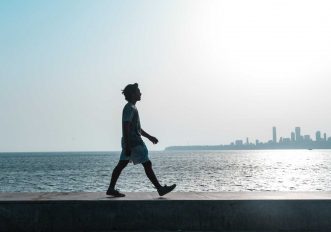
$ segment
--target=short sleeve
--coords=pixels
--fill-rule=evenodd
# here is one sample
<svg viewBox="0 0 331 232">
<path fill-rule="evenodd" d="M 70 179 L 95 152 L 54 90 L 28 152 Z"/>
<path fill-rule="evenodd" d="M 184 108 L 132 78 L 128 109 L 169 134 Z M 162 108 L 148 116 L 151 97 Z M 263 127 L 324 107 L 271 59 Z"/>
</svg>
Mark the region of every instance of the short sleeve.
<svg viewBox="0 0 331 232">
<path fill-rule="evenodd" d="M 123 110 L 122 121 L 123 122 L 132 122 L 132 121 L 134 114 L 134 108 L 132 106 L 128 105 L 126 105 Z"/>
</svg>

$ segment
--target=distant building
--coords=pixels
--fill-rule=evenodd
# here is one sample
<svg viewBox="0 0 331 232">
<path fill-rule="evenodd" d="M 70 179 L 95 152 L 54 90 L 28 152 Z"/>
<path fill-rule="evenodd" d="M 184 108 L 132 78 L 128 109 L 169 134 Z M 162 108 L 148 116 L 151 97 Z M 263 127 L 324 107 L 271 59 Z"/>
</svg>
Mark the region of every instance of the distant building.
<svg viewBox="0 0 331 232">
<path fill-rule="evenodd" d="M 289 138 L 283 138 L 283 143 L 290 143 L 291 141 L 291 139 Z"/>
<path fill-rule="evenodd" d="M 295 133 L 293 132 L 291 132 L 291 141 L 294 142 L 295 142 Z"/>
<path fill-rule="evenodd" d="M 324 135 L 324 141 L 327 141 L 327 136 L 325 132 Z"/>
<path fill-rule="evenodd" d="M 273 143 L 277 143 L 277 138 L 276 131 L 276 127 L 273 127 Z"/>
<path fill-rule="evenodd" d="M 304 135 L 304 141 L 310 141 L 311 140 L 310 135 Z"/>
<path fill-rule="evenodd" d="M 316 141 L 321 141 L 321 132 L 319 131 L 317 131 L 315 135 L 316 139 Z"/>
<path fill-rule="evenodd" d="M 246 140 L 246 144 L 249 145 L 249 138 L 247 136 Z"/>
<path fill-rule="evenodd" d="M 295 127 L 295 137 L 297 142 L 300 141 L 301 141 L 301 128 L 299 127 Z"/>
<path fill-rule="evenodd" d="M 235 143 L 235 145 L 239 146 L 243 145 L 243 141 L 241 140 L 236 140 Z"/>
</svg>

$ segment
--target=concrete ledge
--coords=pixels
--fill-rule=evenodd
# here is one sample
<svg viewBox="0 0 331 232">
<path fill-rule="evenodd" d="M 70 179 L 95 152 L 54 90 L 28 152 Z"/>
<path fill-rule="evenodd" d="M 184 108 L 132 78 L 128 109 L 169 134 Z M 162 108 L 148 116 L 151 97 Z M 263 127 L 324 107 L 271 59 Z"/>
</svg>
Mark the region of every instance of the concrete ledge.
<svg viewBox="0 0 331 232">
<path fill-rule="evenodd" d="M 164 231 L 176 231 L 180 230 L 189 231 L 331 231 L 331 192 L 274 192 L 252 193 L 247 192 L 227 193 L 198 193 L 194 192 L 186 193 L 177 192 L 161 198 L 155 193 L 128 193 L 126 198 L 111 198 L 102 193 L 0 193 L 0 231 L 98 231 L 131 230 L 141 231 L 145 230 Z"/>
</svg>

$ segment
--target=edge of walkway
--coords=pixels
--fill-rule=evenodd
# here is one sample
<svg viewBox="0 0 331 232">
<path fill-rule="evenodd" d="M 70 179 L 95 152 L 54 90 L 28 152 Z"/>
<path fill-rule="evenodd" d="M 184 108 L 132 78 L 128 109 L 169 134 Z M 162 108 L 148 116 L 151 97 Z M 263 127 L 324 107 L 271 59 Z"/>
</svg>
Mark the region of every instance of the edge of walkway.
<svg viewBox="0 0 331 232">
<path fill-rule="evenodd" d="M 213 200 L 217 201 L 220 200 L 224 201 L 229 200 L 306 200 L 331 200 L 331 192 L 176 192 L 170 193 L 162 197 L 158 196 L 157 192 L 125 192 L 126 196 L 124 197 L 116 198 L 106 195 L 105 192 L 0 192 L 0 202 L 19 201 L 104 201 L 108 200 L 125 201 L 172 200 L 175 201 L 179 200 L 198 201 Z"/>
</svg>

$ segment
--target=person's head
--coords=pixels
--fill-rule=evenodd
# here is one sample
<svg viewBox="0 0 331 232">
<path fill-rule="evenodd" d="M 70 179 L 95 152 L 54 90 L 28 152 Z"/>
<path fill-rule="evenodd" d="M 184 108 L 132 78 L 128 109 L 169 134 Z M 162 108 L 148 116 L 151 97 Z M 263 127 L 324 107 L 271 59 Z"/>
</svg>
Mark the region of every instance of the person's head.
<svg viewBox="0 0 331 232">
<path fill-rule="evenodd" d="M 133 84 L 130 84 L 125 87 L 123 91 L 122 89 L 122 94 L 124 94 L 126 100 L 130 102 L 135 102 L 140 100 L 141 98 L 141 93 L 137 83 Z"/>
</svg>

